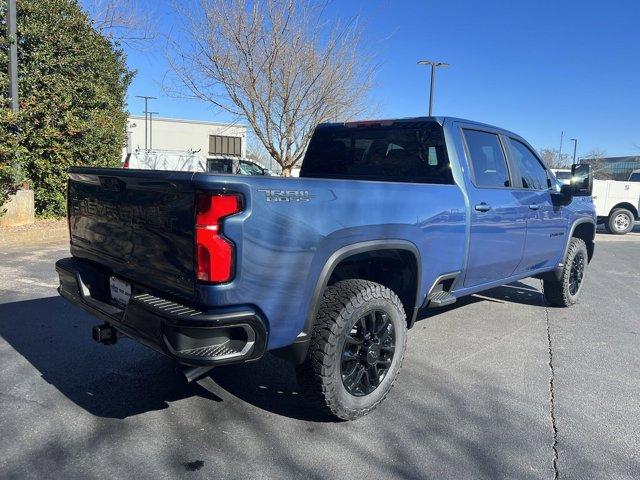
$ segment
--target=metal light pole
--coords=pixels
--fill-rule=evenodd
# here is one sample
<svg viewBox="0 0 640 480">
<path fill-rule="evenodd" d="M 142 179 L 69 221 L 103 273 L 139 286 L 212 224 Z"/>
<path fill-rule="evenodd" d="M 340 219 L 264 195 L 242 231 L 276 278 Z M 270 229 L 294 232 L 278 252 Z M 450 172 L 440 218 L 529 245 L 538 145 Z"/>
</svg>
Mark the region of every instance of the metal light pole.
<svg viewBox="0 0 640 480">
<path fill-rule="evenodd" d="M 561 131 L 560 144 L 559 148 L 558 161 L 558 165 L 562 165 L 562 153 L 563 137 L 564 133 L 565 132 Z"/>
<path fill-rule="evenodd" d="M 148 100 L 153 99 L 157 99 L 157 97 L 141 95 L 137 95 L 136 98 L 140 98 L 144 99 L 145 107 L 144 111 L 145 115 L 145 153 L 148 148 L 147 140 L 148 136 L 147 121 L 148 123 Z"/>
<path fill-rule="evenodd" d="M 572 164 L 575 164 L 576 162 L 576 156 L 577 146 L 578 140 L 574 138 L 570 139 L 570 140 L 574 142 L 573 156 L 573 160 Z"/>
<path fill-rule="evenodd" d="M 429 106 L 429 110 L 428 112 L 429 116 L 432 116 L 432 110 L 434 93 L 435 85 L 435 69 L 438 67 L 444 67 L 451 66 L 445 62 L 425 60 L 417 61 L 418 65 L 430 65 L 431 67 L 430 83 Z"/>
<path fill-rule="evenodd" d="M 154 114 L 158 114 L 160 112 L 148 112 L 149 116 L 149 150 L 153 150 L 152 135 L 152 122 L 153 116 Z"/>
</svg>

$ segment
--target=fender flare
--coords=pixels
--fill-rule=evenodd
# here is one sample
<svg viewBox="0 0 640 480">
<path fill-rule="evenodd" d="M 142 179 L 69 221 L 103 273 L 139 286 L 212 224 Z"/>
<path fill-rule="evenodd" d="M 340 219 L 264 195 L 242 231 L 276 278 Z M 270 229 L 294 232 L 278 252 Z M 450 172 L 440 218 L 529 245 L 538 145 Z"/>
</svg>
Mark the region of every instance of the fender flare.
<svg viewBox="0 0 640 480">
<path fill-rule="evenodd" d="M 562 256 L 559 263 L 554 270 L 553 273 L 556 280 L 560 280 L 562 278 L 562 274 L 564 267 L 564 261 L 566 257 L 570 242 L 574 232 L 577 227 L 582 224 L 588 223 L 593 225 L 594 231 L 594 237 L 592 241 L 595 239 L 595 235 L 597 227 L 596 223 L 593 219 L 589 218 L 580 218 L 575 221 L 571 226 L 563 251 Z"/>
<path fill-rule="evenodd" d="M 422 279 L 422 269 L 420 252 L 414 243 L 404 240 L 375 240 L 360 242 L 344 246 L 334 252 L 325 263 L 316 282 L 316 285 L 313 291 L 309 307 L 301 335 L 307 336 L 311 330 L 319 304 L 321 297 L 336 266 L 343 260 L 348 257 L 356 254 L 379 250 L 391 250 L 395 249 L 408 251 L 414 255 L 417 267 L 416 276 L 417 274 L 416 285 L 415 299 L 412 313 L 411 311 L 406 313 L 411 316 L 408 319 L 408 326 L 411 327 L 415 321 L 418 309 L 420 291 Z"/>
</svg>

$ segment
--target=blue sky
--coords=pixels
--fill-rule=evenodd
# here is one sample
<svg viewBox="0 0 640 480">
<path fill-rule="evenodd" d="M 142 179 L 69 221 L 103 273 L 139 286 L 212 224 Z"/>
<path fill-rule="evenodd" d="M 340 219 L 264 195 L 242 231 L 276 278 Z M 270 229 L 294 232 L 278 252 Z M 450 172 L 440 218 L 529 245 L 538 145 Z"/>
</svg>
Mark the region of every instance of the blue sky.
<svg viewBox="0 0 640 480">
<path fill-rule="evenodd" d="M 452 66 L 438 71 L 434 109 L 434 114 L 456 116 L 491 123 L 515 131 L 525 137 L 537 148 L 558 148 L 561 130 L 565 132 L 564 153 L 571 150 L 569 138 L 579 138 L 578 157 L 594 148 L 603 148 L 608 155 L 640 154 L 640 0 L 581 1 L 541 0 L 537 1 L 357 0 L 335 0 L 326 14 L 335 20 L 362 13 L 365 18 L 365 42 L 375 53 L 375 58 L 380 64 L 371 98 L 380 118 L 426 115 L 428 96 L 428 69 L 416 65 L 417 60 L 424 58 L 448 61 Z M 139 71 L 129 91 L 129 112 L 141 115 L 143 103 L 134 96 L 145 94 L 159 97 L 149 107 L 163 116 L 218 121 L 228 120 L 227 116 L 203 103 L 168 97 L 161 88 L 168 66 L 159 48 L 143 52 L 127 49 L 129 66 Z M 151 8 L 161 30 L 167 31 L 176 22 L 170 9 L 161 2 L 142 0 Z"/>
</svg>

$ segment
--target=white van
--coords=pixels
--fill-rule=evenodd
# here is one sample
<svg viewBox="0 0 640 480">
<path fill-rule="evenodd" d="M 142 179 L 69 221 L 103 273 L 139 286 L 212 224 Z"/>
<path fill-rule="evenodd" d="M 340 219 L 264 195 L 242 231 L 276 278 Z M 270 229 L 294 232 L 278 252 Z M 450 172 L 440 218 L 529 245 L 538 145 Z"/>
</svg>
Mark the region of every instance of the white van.
<svg viewBox="0 0 640 480">
<path fill-rule="evenodd" d="M 551 170 L 559 181 L 562 183 L 566 184 L 570 184 L 571 176 L 571 169 L 551 169 Z"/>
</svg>

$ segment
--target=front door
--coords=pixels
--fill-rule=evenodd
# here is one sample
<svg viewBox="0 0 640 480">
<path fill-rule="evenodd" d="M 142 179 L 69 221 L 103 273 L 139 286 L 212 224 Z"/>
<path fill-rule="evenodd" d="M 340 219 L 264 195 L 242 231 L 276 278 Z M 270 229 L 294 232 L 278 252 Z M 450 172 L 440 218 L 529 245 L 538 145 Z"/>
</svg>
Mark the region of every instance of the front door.
<svg viewBox="0 0 640 480">
<path fill-rule="evenodd" d="M 555 265 L 563 251 L 566 240 L 568 221 L 563 209 L 559 206 L 553 204 L 551 194 L 553 187 L 551 177 L 546 168 L 529 147 L 523 142 L 516 138 L 508 137 L 506 142 L 509 148 L 509 153 L 513 169 L 515 186 L 520 188 L 516 193 L 517 197 L 523 208 L 527 211 L 527 229 L 523 257 L 515 273 L 521 273 Z"/>
<path fill-rule="evenodd" d="M 471 204 L 471 224 L 469 253 L 464 282 L 464 287 L 471 287 L 503 279 L 512 275 L 521 260 L 524 247 L 528 209 L 523 208 L 515 194 L 506 160 L 505 151 L 499 135 L 495 132 L 463 128 L 467 158 L 472 171 L 467 190 Z"/>
</svg>

